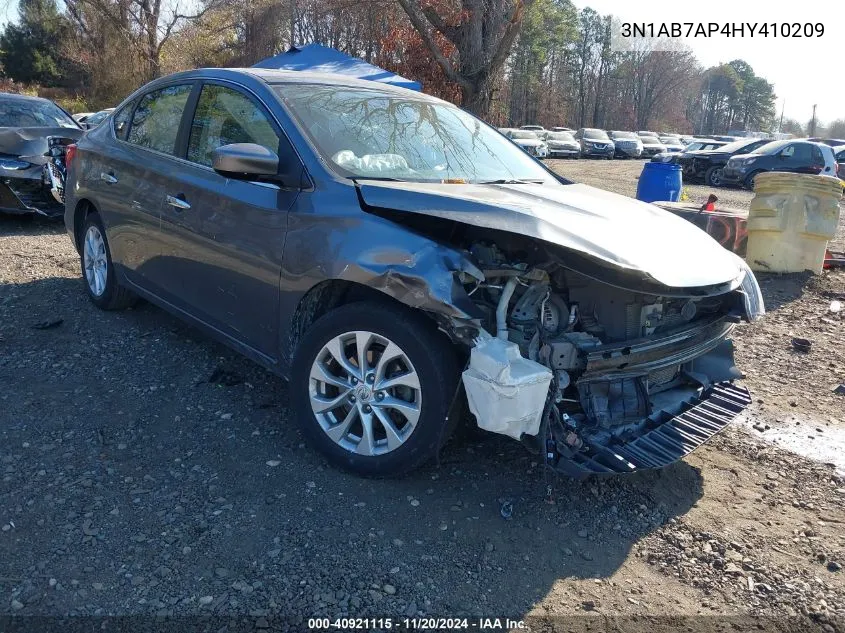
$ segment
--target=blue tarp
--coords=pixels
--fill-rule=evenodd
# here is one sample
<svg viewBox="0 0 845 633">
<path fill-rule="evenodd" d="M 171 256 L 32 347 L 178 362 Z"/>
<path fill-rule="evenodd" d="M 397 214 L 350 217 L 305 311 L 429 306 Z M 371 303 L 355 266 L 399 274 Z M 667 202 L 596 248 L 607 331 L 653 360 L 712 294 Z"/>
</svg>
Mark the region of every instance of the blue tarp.
<svg viewBox="0 0 845 633">
<path fill-rule="evenodd" d="M 303 47 L 292 47 L 288 51 L 258 62 L 254 67 L 261 68 L 340 74 L 367 80 L 381 82 L 414 90 L 421 91 L 421 84 L 405 78 L 368 63 L 360 59 L 349 56 L 337 50 L 314 43 Z"/>
</svg>

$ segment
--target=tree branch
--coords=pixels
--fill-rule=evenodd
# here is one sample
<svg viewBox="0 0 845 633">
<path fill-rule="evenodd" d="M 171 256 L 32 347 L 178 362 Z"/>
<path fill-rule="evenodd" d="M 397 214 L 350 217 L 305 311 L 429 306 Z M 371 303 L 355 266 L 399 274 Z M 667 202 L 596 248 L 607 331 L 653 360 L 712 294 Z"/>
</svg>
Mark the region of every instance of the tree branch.
<svg viewBox="0 0 845 633">
<path fill-rule="evenodd" d="M 448 78 L 464 88 L 471 88 L 472 84 L 456 70 L 452 64 L 445 56 L 435 41 L 426 23 L 427 18 L 421 15 L 417 0 L 397 0 L 403 9 L 408 16 L 409 20 L 421 37 L 429 50 Z"/>
</svg>

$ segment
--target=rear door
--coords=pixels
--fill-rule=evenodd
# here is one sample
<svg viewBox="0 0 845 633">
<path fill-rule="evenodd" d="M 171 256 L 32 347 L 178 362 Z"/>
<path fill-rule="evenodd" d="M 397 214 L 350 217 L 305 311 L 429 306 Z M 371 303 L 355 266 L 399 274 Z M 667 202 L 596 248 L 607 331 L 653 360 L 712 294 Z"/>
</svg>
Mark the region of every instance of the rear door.
<svg viewBox="0 0 845 633">
<path fill-rule="evenodd" d="M 128 279 L 138 285 L 152 290 L 158 286 L 166 275 L 161 269 L 161 206 L 167 179 L 173 168 L 180 122 L 193 87 L 193 82 L 183 82 L 156 88 L 138 98 L 116 114 L 113 120 L 116 143 L 107 143 L 108 148 L 98 160 L 93 177 L 99 179 L 98 190 L 101 194 L 101 205 L 109 233 L 110 245 L 114 261 L 123 268 Z"/>
<path fill-rule="evenodd" d="M 169 289 L 179 295 L 179 300 L 190 305 L 193 313 L 212 327 L 271 360 L 278 356 L 279 285 L 288 214 L 298 195 L 302 165 L 276 120 L 262 102 L 246 88 L 232 83 L 208 81 L 201 86 L 193 115 L 184 133 L 186 142 L 185 160 L 171 176 L 163 198 L 163 225 L 187 224 L 191 233 L 189 247 L 179 240 L 181 247 L 166 257 Z M 230 179 L 212 170 L 213 151 L 218 147 L 233 143 L 257 143 L 279 154 L 281 171 L 298 176 L 287 180 L 296 186 Z"/>
</svg>

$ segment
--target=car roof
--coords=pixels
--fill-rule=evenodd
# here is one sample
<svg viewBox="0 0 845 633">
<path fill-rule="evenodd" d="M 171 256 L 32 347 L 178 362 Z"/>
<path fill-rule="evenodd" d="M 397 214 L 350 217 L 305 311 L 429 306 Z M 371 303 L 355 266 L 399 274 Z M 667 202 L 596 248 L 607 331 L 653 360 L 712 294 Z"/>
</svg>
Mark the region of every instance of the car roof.
<svg viewBox="0 0 845 633">
<path fill-rule="evenodd" d="M 17 100 L 23 101 L 52 102 L 48 99 L 36 96 L 28 95 L 24 95 L 16 93 L 0 92 L 0 98 L 12 99 Z"/>
<path fill-rule="evenodd" d="M 255 78 L 269 85 L 284 83 L 295 83 L 341 87 L 348 87 L 373 90 L 391 95 L 409 97 L 434 103 L 449 103 L 425 93 L 380 82 L 354 78 L 345 75 L 329 73 L 318 73 L 303 71 L 293 71 L 257 68 L 201 68 L 176 73 L 157 79 L 149 85 L 181 79 L 227 79 L 232 80 L 245 76 Z"/>
</svg>

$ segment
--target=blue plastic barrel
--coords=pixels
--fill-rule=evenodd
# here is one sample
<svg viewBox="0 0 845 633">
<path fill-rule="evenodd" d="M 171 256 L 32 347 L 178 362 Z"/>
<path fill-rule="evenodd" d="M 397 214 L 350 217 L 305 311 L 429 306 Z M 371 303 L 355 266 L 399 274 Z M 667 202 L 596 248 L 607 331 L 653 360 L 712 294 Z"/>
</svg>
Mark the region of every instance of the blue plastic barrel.
<svg viewBox="0 0 845 633">
<path fill-rule="evenodd" d="M 675 202 L 679 200 L 682 188 L 682 171 L 680 165 L 669 163 L 646 162 L 639 178 L 636 198 L 644 202 L 665 201 Z"/>
</svg>

